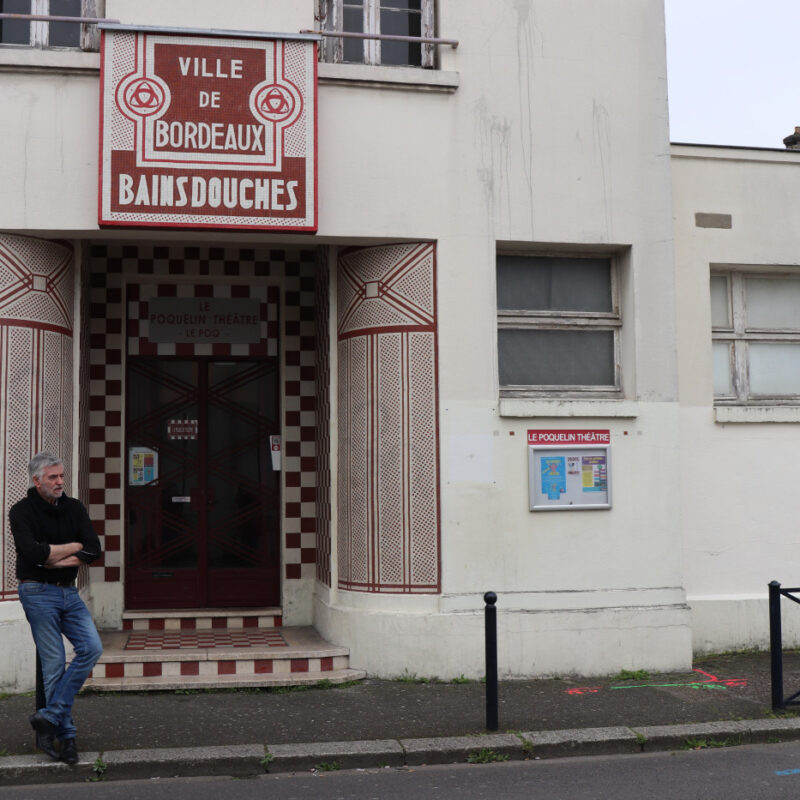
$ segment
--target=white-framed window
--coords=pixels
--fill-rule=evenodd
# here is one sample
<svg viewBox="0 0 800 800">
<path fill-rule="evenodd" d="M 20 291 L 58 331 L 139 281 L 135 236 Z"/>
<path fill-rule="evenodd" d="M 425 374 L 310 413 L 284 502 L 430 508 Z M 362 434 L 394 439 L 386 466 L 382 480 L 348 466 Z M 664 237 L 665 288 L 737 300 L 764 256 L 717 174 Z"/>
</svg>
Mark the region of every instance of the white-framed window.
<svg viewBox="0 0 800 800">
<path fill-rule="evenodd" d="M 90 50 L 98 50 L 99 44 L 96 26 L 59 21 L 0 19 L 0 45 L 13 45 L 42 48 L 64 48 Z M 104 5 L 104 0 L 0 0 L 0 12 L 9 13 L 81 18 L 96 18 L 100 15 L 98 7 Z"/>
<path fill-rule="evenodd" d="M 434 11 L 434 0 L 319 0 L 319 16 L 322 31 L 432 38 L 435 34 Z M 435 46 L 427 43 L 343 37 L 326 37 L 322 47 L 321 56 L 324 61 L 336 63 L 355 63 L 377 65 L 410 66 L 429 68 L 435 67 Z"/>
<path fill-rule="evenodd" d="M 713 387 L 716 404 L 800 405 L 800 274 L 729 271 L 712 273 L 710 281 L 712 328 Z"/>
<path fill-rule="evenodd" d="M 523 255 L 498 253 L 497 261 L 498 359 L 500 394 L 505 397 L 548 396 L 617 398 L 621 395 L 620 372 L 620 336 L 622 325 L 619 303 L 617 266 L 614 258 L 553 255 Z"/>
</svg>

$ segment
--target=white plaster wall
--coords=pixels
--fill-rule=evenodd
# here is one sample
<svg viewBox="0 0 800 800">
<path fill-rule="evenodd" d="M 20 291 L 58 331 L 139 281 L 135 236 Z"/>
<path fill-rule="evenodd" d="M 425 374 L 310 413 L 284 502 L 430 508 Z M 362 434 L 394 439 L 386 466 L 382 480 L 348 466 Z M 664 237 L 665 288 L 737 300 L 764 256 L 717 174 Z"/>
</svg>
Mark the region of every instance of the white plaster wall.
<svg viewBox="0 0 800 800">
<path fill-rule="evenodd" d="M 692 611 L 695 650 L 708 651 L 768 646 L 767 584 L 774 579 L 786 586 L 800 586 L 800 535 L 797 524 L 796 495 L 797 449 L 800 444 L 800 414 L 797 409 L 746 409 L 738 415 L 742 422 L 724 422 L 723 411 L 715 415 L 711 377 L 710 265 L 780 266 L 800 269 L 800 222 L 793 210 L 800 181 L 800 152 L 674 146 L 672 160 L 678 297 L 681 404 L 681 495 L 684 506 L 684 547 L 686 586 Z M 784 603 L 784 643 L 800 644 L 800 608 L 789 602 Z M 696 227 L 695 213 L 731 214 L 731 229 Z"/>
<path fill-rule="evenodd" d="M 459 89 L 451 95 L 427 95 L 411 106 L 405 94 L 323 86 L 320 98 L 321 128 L 345 144 L 335 159 L 321 163 L 321 218 L 324 231 L 437 238 L 438 279 L 443 593 L 436 608 L 426 608 L 419 598 L 360 597 L 334 590 L 317 601 L 315 623 L 328 635 L 353 647 L 353 664 L 381 674 L 399 674 L 408 662 L 425 674 L 456 675 L 482 658 L 482 622 L 471 626 L 462 614 L 481 609 L 484 590 L 498 591 L 500 623 L 514 644 L 501 653 L 501 669 L 508 674 L 599 673 L 637 664 L 689 666 L 691 639 L 682 575 L 675 306 L 663 27 L 659 3 L 497 2 L 489 22 L 476 2 L 443 3 L 441 33 L 459 39 L 458 51 L 443 51 L 442 68 L 458 71 Z M 622 252 L 625 403 L 497 402 L 495 256 L 498 243 L 512 247 L 539 244 L 609 246 Z M 614 508 L 610 511 L 532 514 L 528 511 L 526 433 L 529 427 L 564 428 L 598 427 L 611 429 Z M 407 141 L 412 125 L 419 125 L 425 146 L 416 153 Z M 446 648 L 430 643 L 456 637 Z"/>
<path fill-rule="evenodd" d="M 0 162 L 0 230 L 27 232 L 51 228 L 62 231 L 97 229 L 98 74 L 67 75 L 60 72 L 10 72 L 0 72 L 0 94 L 4 107 L 0 120 L 0 139 L 3 143 L 3 157 Z M 31 55 L 24 51 L 18 56 L 0 48 L 0 64 Z M 82 63 L 87 63 L 83 54 L 69 54 Z"/>
<path fill-rule="evenodd" d="M 501 677 L 580 675 L 608 675 L 623 669 L 682 670 L 687 668 L 685 655 L 690 645 L 691 633 L 686 623 L 686 612 L 680 607 L 622 607 L 602 609 L 561 609 L 548 613 L 533 610 L 507 609 L 501 596 L 497 611 L 498 670 Z M 350 649 L 350 663 L 375 675 L 395 677 L 408 673 L 423 677 L 452 678 L 462 676 L 479 680 L 485 673 L 484 615 L 482 598 L 475 597 L 477 611 L 435 613 L 368 610 L 355 614 L 346 606 L 332 606 L 318 596 L 314 599 L 316 626 L 334 643 L 347 645 Z"/>
<path fill-rule="evenodd" d="M 239 0 L 221 5 L 210 0 L 170 0 L 166 3 L 155 0 L 106 0 L 106 18 L 117 20 L 121 23 L 183 28 L 290 33 L 298 33 L 303 29 L 313 29 L 314 0 L 307 2 L 287 2 L 283 0 Z"/>
<path fill-rule="evenodd" d="M 20 603 L 15 601 L 0 603 L 0 674 L 0 692 L 17 693 L 30 691 L 35 688 L 35 648 L 24 612 Z"/>
<path fill-rule="evenodd" d="M 478 428 L 474 411 L 448 403 L 443 405 L 443 458 L 442 483 L 449 499 L 443 513 L 444 547 L 444 586 L 446 594 L 485 591 L 500 585 L 505 592 L 529 594 L 609 590 L 667 587 L 678 589 L 682 584 L 680 551 L 676 546 L 675 496 L 665 490 L 672 485 L 679 467 L 676 408 L 671 404 L 642 404 L 637 419 L 601 421 L 611 432 L 612 509 L 568 512 L 529 512 L 527 495 L 528 477 L 526 430 L 533 424 L 555 429 L 576 427 L 575 420 L 496 419 L 483 426 L 485 442 L 473 438 Z M 463 457 L 463 435 L 467 446 L 475 442 L 476 462 L 470 476 Z"/>
<path fill-rule="evenodd" d="M 122 615 L 124 611 L 124 600 L 123 583 L 92 582 L 89 586 L 86 601 L 98 630 L 119 630 L 121 626 Z"/>
</svg>

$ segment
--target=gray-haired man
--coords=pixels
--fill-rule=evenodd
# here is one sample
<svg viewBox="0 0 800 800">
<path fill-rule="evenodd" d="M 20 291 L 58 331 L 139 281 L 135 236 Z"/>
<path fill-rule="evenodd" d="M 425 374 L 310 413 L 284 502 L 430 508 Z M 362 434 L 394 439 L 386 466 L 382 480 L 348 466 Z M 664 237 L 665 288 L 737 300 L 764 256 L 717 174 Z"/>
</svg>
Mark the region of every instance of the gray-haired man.
<svg viewBox="0 0 800 800">
<path fill-rule="evenodd" d="M 64 467 L 62 459 L 49 453 L 39 453 L 31 460 L 28 469 L 32 485 L 26 496 L 9 510 L 9 520 L 16 547 L 19 597 L 29 623 L 41 662 L 46 704 L 30 717 L 30 721 L 36 733 L 36 746 L 47 754 L 68 764 L 76 764 L 78 759 L 72 710 L 74 698 L 102 653 L 102 646 L 90 614 L 78 593 L 75 582 L 80 564 L 93 562 L 101 553 L 100 544 L 84 505 L 64 494 Z M 62 635 L 70 641 L 74 649 L 74 658 L 67 668 Z"/>
</svg>

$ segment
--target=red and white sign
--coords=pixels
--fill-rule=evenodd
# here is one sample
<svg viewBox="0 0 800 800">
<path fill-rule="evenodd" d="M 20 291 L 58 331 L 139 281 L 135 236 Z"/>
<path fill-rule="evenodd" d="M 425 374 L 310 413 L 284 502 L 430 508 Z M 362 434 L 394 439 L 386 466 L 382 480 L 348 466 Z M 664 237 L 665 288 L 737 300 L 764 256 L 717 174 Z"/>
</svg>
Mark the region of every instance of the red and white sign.
<svg viewBox="0 0 800 800">
<path fill-rule="evenodd" d="M 564 446 L 587 445 L 605 445 L 610 444 L 610 431 L 593 429 L 587 430 L 554 430 L 528 429 L 528 445 L 547 445 Z"/>
<path fill-rule="evenodd" d="M 168 420 L 167 432 L 168 438 L 172 440 L 186 440 L 198 438 L 198 420 Z"/>
<path fill-rule="evenodd" d="M 315 37 L 257 39 L 183 34 L 108 26 L 102 31 L 101 64 L 101 111 L 99 224 L 146 227 L 240 228 L 311 231 L 317 229 L 316 188 L 317 51 Z"/>
</svg>

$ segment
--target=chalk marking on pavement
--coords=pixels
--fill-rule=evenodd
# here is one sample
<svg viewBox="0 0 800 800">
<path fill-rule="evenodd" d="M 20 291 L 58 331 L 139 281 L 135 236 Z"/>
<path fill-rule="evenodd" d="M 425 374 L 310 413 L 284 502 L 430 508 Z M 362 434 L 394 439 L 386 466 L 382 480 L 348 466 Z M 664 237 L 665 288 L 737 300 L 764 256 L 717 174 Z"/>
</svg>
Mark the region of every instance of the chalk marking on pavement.
<svg viewBox="0 0 800 800">
<path fill-rule="evenodd" d="M 724 690 L 730 687 L 746 687 L 748 683 L 747 679 L 735 678 L 720 679 L 712 674 L 696 668 L 692 671 L 708 677 L 706 681 L 696 681 L 681 683 L 655 683 L 628 685 L 622 685 L 607 687 L 611 690 L 661 687 L 685 687 L 693 689 Z M 565 693 L 572 695 L 592 694 L 601 691 L 602 687 L 578 687 L 565 690 Z"/>
</svg>

